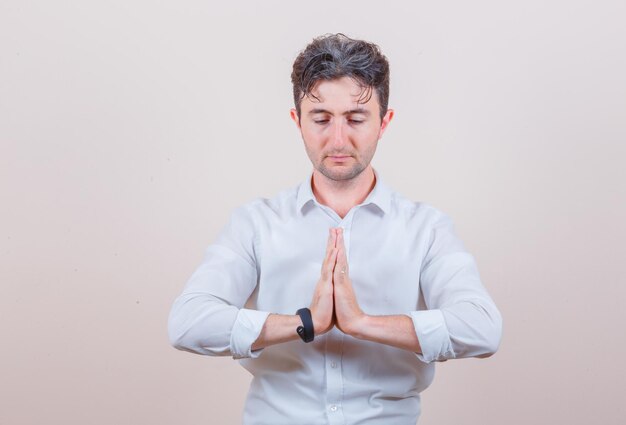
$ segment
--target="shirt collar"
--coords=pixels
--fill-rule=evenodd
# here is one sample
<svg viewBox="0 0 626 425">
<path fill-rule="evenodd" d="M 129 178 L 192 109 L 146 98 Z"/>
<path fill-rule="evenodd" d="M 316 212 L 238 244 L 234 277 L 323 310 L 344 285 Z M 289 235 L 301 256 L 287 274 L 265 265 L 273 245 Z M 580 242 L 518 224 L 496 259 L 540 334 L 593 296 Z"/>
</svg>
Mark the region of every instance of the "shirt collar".
<svg viewBox="0 0 626 425">
<path fill-rule="evenodd" d="M 366 198 L 360 205 L 374 204 L 385 213 L 390 212 L 392 190 L 385 184 L 377 171 L 373 169 L 376 179 L 375 185 Z M 311 182 L 312 184 L 313 172 L 307 179 L 299 185 L 297 195 L 297 210 L 301 212 L 304 206 L 311 202 L 318 203 L 312 191 Z"/>
</svg>

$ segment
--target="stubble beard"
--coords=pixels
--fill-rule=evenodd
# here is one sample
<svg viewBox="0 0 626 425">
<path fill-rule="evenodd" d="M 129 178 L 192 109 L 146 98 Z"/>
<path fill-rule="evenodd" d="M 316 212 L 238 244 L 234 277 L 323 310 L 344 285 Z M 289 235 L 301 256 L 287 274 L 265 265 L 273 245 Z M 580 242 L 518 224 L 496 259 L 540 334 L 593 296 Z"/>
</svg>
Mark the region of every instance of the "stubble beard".
<svg viewBox="0 0 626 425">
<path fill-rule="evenodd" d="M 330 180 L 337 181 L 348 181 L 353 179 L 360 175 L 369 165 L 374 155 L 376 148 L 375 144 L 371 152 L 367 152 L 360 157 L 361 162 L 358 157 L 353 155 L 348 155 L 353 159 L 349 160 L 354 162 L 351 166 L 343 165 L 328 167 L 324 161 L 332 161 L 329 154 L 322 156 L 318 162 L 314 161 L 315 156 L 313 151 L 310 149 L 305 141 L 305 149 L 315 169 L 324 176 Z M 340 153 L 336 155 L 346 155 L 346 153 Z"/>
<path fill-rule="evenodd" d="M 365 170 L 367 165 L 361 163 L 353 157 L 355 162 L 352 166 L 348 167 L 344 166 L 337 166 L 330 168 L 326 166 L 324 162 L 325 158 L 320 161 L 317 169 L 320 173 L 329 179 L 335 181 L 341 181 L 350 180 L 355 178 L 359 175 Z"/>
</svg>

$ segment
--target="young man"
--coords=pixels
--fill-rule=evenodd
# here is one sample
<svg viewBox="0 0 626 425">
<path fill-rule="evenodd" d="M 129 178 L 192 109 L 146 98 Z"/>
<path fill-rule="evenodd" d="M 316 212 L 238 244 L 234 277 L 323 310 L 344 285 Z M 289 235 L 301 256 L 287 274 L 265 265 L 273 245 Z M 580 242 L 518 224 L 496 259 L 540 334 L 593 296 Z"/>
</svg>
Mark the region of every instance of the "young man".
<svg viewBox="0 0 626 425">
<path fill-rule="evenodd" d="M 290 114 L 301 133 L 307 153 L 314 167 L 311 177 L 298 186 L 282 192 L 272 199 L 257 199 L 237 209 L 174 304 L 169 319 L 170 340 L 176 348 L 206 355 L 232 355 L 254 376 L 245 405 L 244 425 L 315 424 L 415 424 L 420 413 L 420 394 L 432 381 L 435 362 L 456 358 L 489 356 L 497 350 L 501 335 L 501 316 L 480 280 L 475 262 L 454 233 L 451 219 L 433 207 L 407 199 L 387 186 L 371 165 L 377 144 L 395 114 L 387 106 L 389 91 L 389 65 L 376 45 L 339 34 L 315 38 L 296 59 L 292 73 L 295 107 Z"/>
</svg>

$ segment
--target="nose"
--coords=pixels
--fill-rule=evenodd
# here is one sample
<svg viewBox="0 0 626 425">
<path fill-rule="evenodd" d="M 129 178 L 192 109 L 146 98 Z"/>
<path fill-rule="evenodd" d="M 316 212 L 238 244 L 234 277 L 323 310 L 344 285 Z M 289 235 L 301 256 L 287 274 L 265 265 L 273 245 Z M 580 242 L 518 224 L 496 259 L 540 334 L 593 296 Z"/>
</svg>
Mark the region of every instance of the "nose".
<svg viewBox="0 0 626 425">
<path fill-rule="evenodd" d="M 345 130 L 343 126 L 343 122 L 338 120 L 333 124 L 332 135 L 332 142 L 334 146 L 339 147 L 344 145 L 346 141 L 346 135 Z"/>
</svg>

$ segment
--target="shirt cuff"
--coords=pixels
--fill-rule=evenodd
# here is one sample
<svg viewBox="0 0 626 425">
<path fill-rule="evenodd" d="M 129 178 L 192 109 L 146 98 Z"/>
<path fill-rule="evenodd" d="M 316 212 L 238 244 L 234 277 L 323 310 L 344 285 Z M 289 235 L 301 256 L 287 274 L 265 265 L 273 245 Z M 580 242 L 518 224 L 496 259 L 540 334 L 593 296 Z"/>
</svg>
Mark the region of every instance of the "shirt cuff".
<svg viewBox="0 0 626 425">
<path fill-rule="evenodd" d="M 252 351 L 251 346 L 258 337 L 266 320 L 270 313 L 254 310 L 241 308 L 238 312 L 235 322 L 231 331 L 230 344 L 231 353 L 234 359 L 251 358 L 255 358 L 259 356 L 263 350 L 263 348 Z"/>
<path fill-rule="evenodd" d="M 416 353 L 417 357 L 423 362 L 428 363 L 435 361 L 443 361 L 448 359 L 455 358 L 455 355 L 443 314 L 440 310 L 423 310 L 419 311 L 411 311 L 408 315 L 412 318 L 417 337 L 421 348 L 422 354 Z"/>
</svg>

